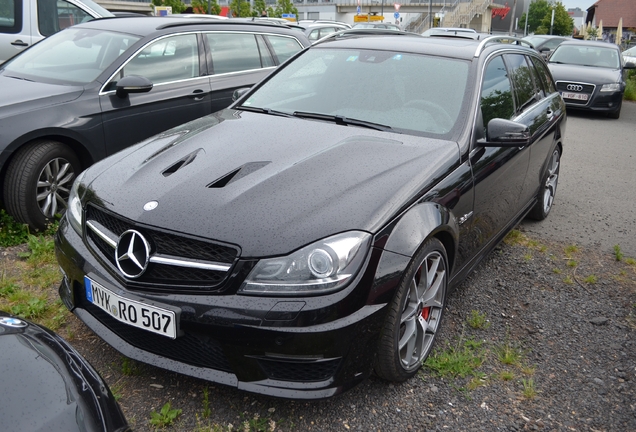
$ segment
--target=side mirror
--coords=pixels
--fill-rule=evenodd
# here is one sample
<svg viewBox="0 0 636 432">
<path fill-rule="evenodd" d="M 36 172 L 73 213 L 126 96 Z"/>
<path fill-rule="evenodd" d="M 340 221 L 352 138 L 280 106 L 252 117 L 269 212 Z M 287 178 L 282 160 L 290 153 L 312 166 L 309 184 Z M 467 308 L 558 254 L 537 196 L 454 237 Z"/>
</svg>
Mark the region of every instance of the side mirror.
<svg viewBox="0 0 636 432">
<path fill-rule="evenodd" d="M 522 147 L 529 145 L 531 136 L 528 126 L 509 120 L 499 118 L 495 118 L 488 123 L 487 130 L 487 138 L 478 141 L 478 144 L 485 147 Z"/>
<path fill-rule="evenodd" d="M 636 69 L 636 63 L 632 62 L 626 62 L 624 66 L 624 69 Z"/>
<path fill-rule="evenodd" d="M 251 89 L 248 87 L 244 88 L 241 88 L 234 90 L 232 98 L 232 101 L 236 101 L 239 99 Z"/>
<path fill-rule="evenodd" d="M 121 98 L 125 98 L 128 94 L 133 93 L 142 93 L 149 92 L 153 87 L 153 83 L 148 79 L 142 76 L 130 75 L 122 78 L 117 82 L 116 87 L 116 95 Z"/>
</svg>

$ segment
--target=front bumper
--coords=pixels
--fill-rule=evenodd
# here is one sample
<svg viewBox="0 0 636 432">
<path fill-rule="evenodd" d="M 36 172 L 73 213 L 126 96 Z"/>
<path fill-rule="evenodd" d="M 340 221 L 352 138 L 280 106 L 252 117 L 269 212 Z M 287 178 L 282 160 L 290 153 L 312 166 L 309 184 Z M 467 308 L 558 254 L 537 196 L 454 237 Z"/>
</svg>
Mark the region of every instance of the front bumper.
<svg viewBox="0 0 636 432">
<path fill-rule="evenodd" d="M 65 276 L 60 287 L 60 296 L 67 307 L 98 335 L 125 356 L 169 370 L 257 393 L 296 399 L 319 399 L 336 395 L 364 380 L 371 372 L 381 326 L 385 318 L 387 301 L 391 298 L 401 275 L 395 268 L 405 268 L 409 258 L 372 248 L 362 272 L 350 286 L 339 292 L 324 296 L 293 298 L 254 297 L 233 294 L 231 289 L 222 294 L 192 294 L 130 291 L 117 281 L 91 252 L 64 218 L 56 235 L 56 256 Z M 116 294 L 180 310 L 179 337 L 172 339 L 130 326 L 117 320 L 87 300 L 84 285 L 85 275 L 97 281 Z M 392 272 L 383 272 L 384 266 Z"/>
<path fill-rule="evenodd" d="M 579 101 L 575 101 L 568 99 L 564 99 L 567 108 L 570 109 L 608 113 L 606 112 L 613 112 L 620 108 L 623 97 L 623 91 L 607 92 L 600 92 L 598 87 L 590 96 L 590 99 L 584 104 Z"/>
</svg>

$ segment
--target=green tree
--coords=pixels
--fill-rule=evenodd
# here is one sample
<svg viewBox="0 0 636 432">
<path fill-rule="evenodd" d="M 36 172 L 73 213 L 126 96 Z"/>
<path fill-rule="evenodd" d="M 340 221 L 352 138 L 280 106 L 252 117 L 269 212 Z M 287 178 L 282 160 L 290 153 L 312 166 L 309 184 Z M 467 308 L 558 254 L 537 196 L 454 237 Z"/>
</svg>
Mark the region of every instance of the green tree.
<svg viewBox="0 0 636 432">
<path fill-rule="evenodd" d="M 175 14 L 181 13 L 188 7 L 180 0 L 152 0 L 152 4 L 155 6 L 167 6 L 172 7 L 172 13 Z"/>
<path fill-rule="evenodd" d="M 282 14 L 295 14 L 296 17 L 298 17 L 298 10 L 293 4 L 291 0 L 278 0 L 274 12 L 274 17 L 282 17 Z"/>
<path fill-rule="evenodd" d="M 537 33 L 536 31 L 541 25 L 541 23 L 546 16 L 551 16 L 551 7 L 547 0 L 535 0 L 529 5 L 528 14 L 528 33 Z M 522 26 L 525 25 L 526 19 L 526 13 L 524 12 L 521 17 L 520 22 Z"/>
<path fill-rule="evenodd" d="M 261 16 L 263 11 L 267 11 L 267 6 L 265 2 L 265 0 L 254 0 L 252 13 L 256 16 Z"/>
<path fill-rule="evenodd" d="M 234 16 L 241 17 L 251 17 L 252 13 L 249 0 L 231 0 L 229 6 L 230 10 L 233 12 Z"/>
<path fill-rule="evenodd" d="M 194 13 L 198 13 L 207 14 L 208 12 L 208 0 L 192 0 L 192 5 Z M 210 14 L 219 15 L 221 11 L 221 8 L 217 2 L 217 0 L 210 0 Z"/>
<path fill-rule="evenodd" d="M 568 14 L 564 6 L 561 2 L 557 2 L 553 7 L 555 12 L 552 33 L 554 35 L 560 35 L 567 36 L 572 35 L 573 27 L 574 26 L 572 18 Z M 547 29 L 547 33 L 549 33 L 551 22 L 552 10 L 550 10 L 547 16 L 544 17 L 541 23 L 541 27 Z"/>
</svg>

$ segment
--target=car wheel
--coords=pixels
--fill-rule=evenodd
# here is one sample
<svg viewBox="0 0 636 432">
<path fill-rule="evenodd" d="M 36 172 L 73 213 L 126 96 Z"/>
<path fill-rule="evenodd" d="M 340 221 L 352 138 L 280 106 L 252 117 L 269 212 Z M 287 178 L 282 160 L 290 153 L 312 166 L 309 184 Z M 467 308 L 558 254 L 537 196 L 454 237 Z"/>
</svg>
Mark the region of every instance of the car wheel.
<svg viewBox="0 0 636 432">
<path fill-rule="evenodd" d="M 78 158 L 69 147 L 61 143 L 53 141 L 37 141 L 20 149 L 10 163 L 6 175 L 4 185 L 4 202 L 7 212 L 19 222 L 25 223 L 35 230 L 43 230 L 53 220 L 55 216 L 65 211 L 70 190 L 74 179 L 80 170 L 80 164 Z"/>
<path fill-rule="evenodd" d="M 619 119 L 620 117 L 621 110 L 622 106 L 622 100 L 620 100 L 618 108 L 614 111 L 612 111 L 607 114 L 608 117 L 614 119 Z"/>
<path fill-rule="evenodd" d="M 537 197 L 537 202 L 528 215 L 531 219 L 540 220 L 546 219 L 551 209 L 556 192 L 558 181 L 560 166 L 560 151 L 557 147 L 551 156 L 546 173 Z"/>
<path fill-rule="evenodd" d="M 441 242 L 435 238 L 430 238 L 418 251 L 405 272 L 395 297 L 390 305 L 380 339 L 379 348 L 375 364 L 375 372 L 381 377 L 389 381 L 402 382 L 414 375 L 430 352 L 440 328 L 446 297 L 448 278 L 448 269 L 446 252 Z"/>
</svg>

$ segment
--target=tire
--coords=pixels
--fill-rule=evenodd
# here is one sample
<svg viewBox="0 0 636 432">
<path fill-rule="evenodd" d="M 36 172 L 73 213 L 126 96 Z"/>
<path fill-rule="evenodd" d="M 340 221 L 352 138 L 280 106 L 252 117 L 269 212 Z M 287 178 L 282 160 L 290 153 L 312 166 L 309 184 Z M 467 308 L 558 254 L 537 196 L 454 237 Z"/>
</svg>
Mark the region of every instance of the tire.
<svg viewBox="0 0 636 432">
<path fill-rule="evenodd" d="M 559 148 L 556 148 L 551 156 L 546 173 L 542 182 L 537 198 L 537 202 L 528 215 L 529 218 L 540 221 L 546 219 L 551 209 L 556 192 L 560 167 L 560 152 Z"/>
<path fill-rule="evenodd" d="M 621 118 L 620 117 L 621 110 L 622 106 L 622 99 L 617 109 L 614 111 L 609 112 L 607 115 L 608 118 L 617 119 Z"/>
<path fill-rule="evenodd" d="M 380 338 L 379 347 L 374 367 L 376 374 L 387 381 L 402 382 L 415 375 L 431 351 L 439 331 L 445 305 L 448 281 L 448 262 L 446 252 L 441 242 L 434 237 L 425 242 L 415 255 L 405 271 L 395 296 L 390 305 Z M 431 277 L 426 277 L 427 272 Z"/>
<path fill-rule="evenodd" d="M 4 184 L 4 203 L 7 211 L 16 221 L 27 224 L 33 229 L 37 231 L 46 229 L 48 224 L 65 211 L 70 190 L 73 182 L 81 168 L 78 158 L 68 146 L 55 141 L 41 140 L 29 144 L 18 150 L 8 166 Z"/>
</svg>

